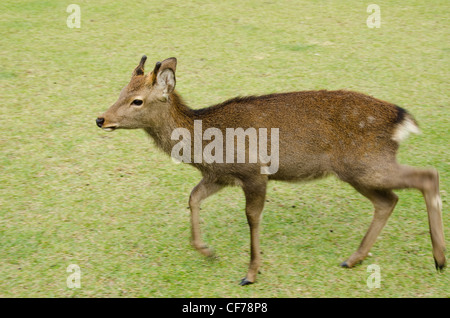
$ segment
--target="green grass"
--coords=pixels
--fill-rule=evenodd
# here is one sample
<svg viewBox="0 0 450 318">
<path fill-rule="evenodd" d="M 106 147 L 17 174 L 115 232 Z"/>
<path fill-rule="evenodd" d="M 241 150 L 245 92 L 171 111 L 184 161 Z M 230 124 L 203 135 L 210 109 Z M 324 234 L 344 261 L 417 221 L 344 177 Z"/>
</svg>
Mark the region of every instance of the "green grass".
<svg viewBox="0 0 450 318">
<path fill-rule="evenodd" d="M 190 247 L 189 212 L 186 205 L 190 191 L 200 179 L 200 174 L 188 165 L 177 165 L 157 150 L 142 131 L 122 131 L 106 134 L 95 126 L 95 117 L 113 103 L 143 54 L 148 55 L 150 64 L 171 56 L 178 57 L 177 90 L 193 108 L 201 108 L 234 96 L 311 89 L 353 89 L 393 102 L 409 110 L 419 121 L 423 134 L 411 137 L 400 149 L 399 160 L 410 165 L 436 168 L 440 171 L 445 231 L 449 234 L 448 193 L 450 188 L 449 133 L 449 44 L 448 1 L 376 1 L 381 9 L 381 29 L 370 29 L 366 25 L 368 3 L 339 1 L 134 1 L 128 4 L 121 1 L 77 1 L 81 8 L 81 29 L 71 29 L 66 26 L 68 1 L 1 1 L 0 118 L 1 171 L 0 222 L 0 297 L 450 297 L 449 271 L 439 274 L 434 268 L 424 201 L 417 191 L 402 191 L 396 209 L 365 262 L 350 271 L 337 266 L 357 248 L 371 220 L 372 210 L 370 203 L 345 184 L 332 178 L 313 183 L 299 184 L 273 183 L 269 185 L 261 238 L 263 264 L 256 284 L 243 288 L 237 284 L 245 274 L 249 257 L 249 235 L 243 209 L 244 199 L 241 189 L 231 187 L 208 199 L 202 209 L 204 239 L 216 250 L 219 259 L 212 261 L 205 260 Z M 66 286 L 67 268 L 71 263 L 81 267 L 81 289 L 70 289 Z M 369 289 L 366 284 L 369 264 L 380 265 L 382 279 L 380 289 Z"/>
</svg>

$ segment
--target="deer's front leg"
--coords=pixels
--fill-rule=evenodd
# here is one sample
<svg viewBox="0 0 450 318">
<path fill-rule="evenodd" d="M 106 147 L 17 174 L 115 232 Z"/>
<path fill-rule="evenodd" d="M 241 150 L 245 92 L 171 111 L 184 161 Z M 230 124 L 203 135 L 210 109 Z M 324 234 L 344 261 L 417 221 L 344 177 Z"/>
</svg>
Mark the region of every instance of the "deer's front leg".
<svg viewBox="0 0 450 318">
<path fill-rule="evenodd" d="M 240 285 L 247 285 L 255 282 L 261 262 L 261 257 L 259 237 L 260 222 L 265 200 L 267 179 L 263 177 L 262 178 L 248 182 L 243 187 L 246 199 L 246 213 L 247 219 L 250 229 L 251 251 L 251 257 L 247 275 L 241 280 Z"/>
<path fill-rule="evenodd" d="M 189 201 L 189 205 L 191 213 L 191 242 L 194 248 L 198 251 L 203 255 L 208 256 L 213 256 L 213 252 L 203 241 L 201 237 L 200 224 L 200 218 L 199 214 L 200 210 L 200 205 L 203 200 L 223 188 L 223 186 L 212 182 L 208 182 L 204 177 L 200 182 L 192 191 L 190 195 Z"/>
</svg>

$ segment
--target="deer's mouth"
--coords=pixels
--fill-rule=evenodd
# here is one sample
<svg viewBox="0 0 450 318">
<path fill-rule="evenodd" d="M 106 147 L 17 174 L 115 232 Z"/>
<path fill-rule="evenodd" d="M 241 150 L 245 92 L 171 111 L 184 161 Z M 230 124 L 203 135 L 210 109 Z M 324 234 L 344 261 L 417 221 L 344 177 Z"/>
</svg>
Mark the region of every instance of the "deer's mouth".
<svg viewBox="0 0 450 318">
<path fill-rule="evenodd" d="M 111 126 L 107 127 L 102 127 L 103 130 L 109 132 L 115 131 L 114 130 L 118 127 L 116 126 Z"/>
</svg>

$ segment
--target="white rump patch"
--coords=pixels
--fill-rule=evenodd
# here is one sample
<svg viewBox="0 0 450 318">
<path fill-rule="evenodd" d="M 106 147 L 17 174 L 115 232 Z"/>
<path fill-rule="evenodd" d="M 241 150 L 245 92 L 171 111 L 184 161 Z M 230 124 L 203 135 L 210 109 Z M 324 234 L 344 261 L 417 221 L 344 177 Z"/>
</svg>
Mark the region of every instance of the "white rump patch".
<svg viewBox="0 0 450 318">
<path fill-rule="evenodd" d="M 393 134 L 392 139 L 393 140 L 399 143 L 406 139 L 409 135 L 411 133 L 419 134 L 420 133 L 420 129 L 418 127 L 411 118 L 406 117 L 395 129 Z"/>
</svg>

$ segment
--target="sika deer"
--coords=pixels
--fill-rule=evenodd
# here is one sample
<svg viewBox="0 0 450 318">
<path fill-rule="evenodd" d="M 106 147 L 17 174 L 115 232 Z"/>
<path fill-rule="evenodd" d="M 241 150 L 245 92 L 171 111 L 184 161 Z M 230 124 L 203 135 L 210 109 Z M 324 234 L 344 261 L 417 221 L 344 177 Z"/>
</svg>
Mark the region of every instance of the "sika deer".
<svg viewBox="0 0 450 318">
<path fill-rule="evenodd" d="M 305 91 L 238 98 L 231 99 L 215 106 L 196 110 L 189 108 L 175 91 L 175 74 L 177 59 L 170 58 L 156 64 L 152 72 L 144 74 L 145 55 L 139 64 L 133 72 L 130 82 L 121 92 L 118 101 L 96 120 L 97 125 L 106 131 L 142 128 L 153 138 L 157 146 L 167 153 L 173 155 L 175 147 L 182 158 L 201 171 L 203 178 L 192 191 L 189 200 L 191 215 L 192 244 L 202 255 L 211 256 L 212 252 L 201 239 L 199 220 L 200 205 L 203 200 L 226 186 L 240 185 L 244 191 L 246 202 L 246 213 L 251 235 L 251 258 L 248 272 L 241 285 L 251 284 L 255 281 L 261 261 L 259 239 L 259 228 L 268 180 L 300 181 L 316 179 L 331 174 L 348 183 L 371 201 L 375 209 L 373 220 L 357 251 L 340 265 L 351 268 L 366 257 L 398 201 L 392 189 L 414 188 L 421 191 L 425 199 L 436 268 L 443 269 L 445 265 L 444 240 L 438 173 L 435 169 L 420 169 L 398 164 L 396 154 L 400 142 L 410 133 L 418 133 L 419 129 L 415 120 L 407 111 L 393 104 L 359 93 L 348 91 Z M 230 158 L 220 147 L 221 138 L 228 133 L 231 128 L 244 130 L 244 137 L 271 130 L 273 134 L 267 134 L 266 144 L 246 142 L 242 138 L 237 146 L 245 150 L 246 163 L 233 151 Z M 255 158 L 254 153 L 258 147 L 265 150 L 265 156 Z M 211 157 L 202 159 L 201 150 L 209 147 Z M 275 169 L 268 169 L 268 152 L 272 155 Z M 231 141 L 227 140 L 226 147 L 235 147 L 233 135 Z M 195 128 L 197 123 L 201 123 L 200 129 Z"/>
</svg>

